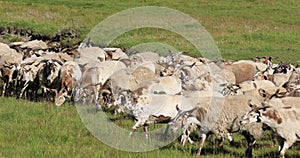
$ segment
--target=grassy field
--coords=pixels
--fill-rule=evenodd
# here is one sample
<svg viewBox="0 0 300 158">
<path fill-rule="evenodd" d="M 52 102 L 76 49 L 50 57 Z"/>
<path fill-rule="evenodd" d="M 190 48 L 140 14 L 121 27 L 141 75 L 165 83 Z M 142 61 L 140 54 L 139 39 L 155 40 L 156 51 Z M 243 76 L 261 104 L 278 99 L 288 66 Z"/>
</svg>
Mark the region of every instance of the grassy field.
<svg viewBox="0 0 300 158">
<path fill-rule="evenodd" d="M 231 0 L 217 1 L 204 0 L 200 1 L 193 0 L 188 2 L 179 0 L 173 1 L 150 1 L 144 0 L 106 1 L 89 0 L 85 1 L 79 0 L 72 1 L 72 0 L 49 1 L 39 0 L 35 1 L 31 0 L 6 0 L 0 2 L 0 25 L 5 26 L 16 26 L 24 28 L 30 28 L 38 32 L 51 34 L 65 28 L 75 28 L 80 32 L 82 40 L 93 27 L 104 19 L 122 10 L 134 7 L 145 6 L 160 6 L 167 7 L 178 10 L 189 15 L 200 22 L 208 31 L 216 42 L 224 59 L 246 59 L 257 56 L 271 56 L 278 57 L 277 62 L 282 60 L 287 62 L 291 61 L 300 63 L 300 2 L 293 0 L 283 1 L 285 0 L 243 0 L 233 1 Z M 111 44 L 114 46 L 131 47 L 140 43 L 149 42 L 159 42 L 168 44 L 182 51 L 188 51 L 192 55 L 196 56 L 198 54 L 191 44 L 178 35 L 164 30 L 153 28 L 145 28 L 128 32 L 117 39 Z"/>
<path fill-rule="evenodd" d="M 198 148 L 198 145 L 188 145 L 184 147 L 176 141 L 162 149 L 143 153 L 134 153 L 117 150 L 102 143 L 91 134 L 85 127 L 79 117 L 75 107 L 68 104 L 61 107 L 55 107 L 52 103 L 42 102 L 37 103 L 22 100 L 18 102 L 15 98 L 0 98 L 0 118 L 1 122 L 0 135 L 0 157 L 131 157 L 184 157 L 193 157 Z M 224 151 L 221 151 L 217 144 L 212 143 L 215 141 L 207 141 L 203 153 L 203 157 L 243 157 L 243 153 L 246 148 L 246 141 L 238 134 L 234 134 L 235 146 L 231 146 L 225 141 Z M 270 134 L 266 133 L 261 140 L 257 141 L 254 151 L 254 156 L 259 157 L 274 157 L 277 153 L 277 147 L 272 146 L 270 139 Z M 114 122 L 125 129 L 129 129 L 133 125 L 133 121 L 127 119 L 125 120 L 118 120 Z M 287 157 L 298 157 L 300 154 L 300 146 L 298 145 L 287 151 Z M 150 130 L 156 129 L 158 125 L 150 125 Z M 198 137 L 195 133 L 194 138 Z M 116 116 L 109 116 L 112 118 Z"/>
<path fill-rule="evenodd" d="M 217 1 L 204 0 L 198 1 L 194 0 L 186 1 L 175 0 L 171 1 L 126 0 L 122 1 L 110 0 L 85 0 L 53 0 L 49 1 L 39 0 L 2 0 L 0 4 L 0 26 L 14 26 L 32 29 L 38 33 L 51 34 L 65 28 L 74 28 L 79 31 L 82 39 L 97 24 L 107 17 L 125 9 L 142 6 L 162 6 L 176 9 L 191 16 L 204 26 L 218 45 L 224 59 L 246 59 L 257 56 L 270 56 L 279 57 L 276 61 L 296 62 L 300 65 L 300 1 L 292 0 L 239 0 L 235 1 L 231 0 Z M 199 145 L 189 145 L 183 148 L 177 141 L 162 149 L 144 153 L 135 153 L 120 151 L 109 147 L 97 140 L 85 127 L 77 113 L 75 107 L 68 104 L 58 108 L 51 103 L 37 103 L 25 101 L 18 102 L 13 98 L 0 98 L 0 157 L 193 157 Z M 183 38 L 176 34 L 161 29 L 151 28 L 144 28 L 125 33 L 113 42 L 111 46 L 120 46 L 129 48 L 138 44 L 146 42 L 161 42 L 172 46 L 181 51 L 188 51 L 192 55 L 197 56 L 195 48 Z M 240 135 L 236 134 L 237 147 L 232 147 L 225 141 L 225 153 L 219 150 L 216 145 L 208 141 L 203 152 L 204 157 L 242 157 L 246 145 L 244 140 Z M 273 147 L 267 132 L 261 141 L 257 141 L 257 145 L 254 151 L 255 157 L 274 157 L 277 153 L 277 147 Z M 300 157 L 299 145 L 287 151 L 286 157 Z M 115 122 L 125 128 L 129 128 L 134 122 L 130 120 Z M 156 128 L 153 124 L 150 129 Z"/>
</svg>

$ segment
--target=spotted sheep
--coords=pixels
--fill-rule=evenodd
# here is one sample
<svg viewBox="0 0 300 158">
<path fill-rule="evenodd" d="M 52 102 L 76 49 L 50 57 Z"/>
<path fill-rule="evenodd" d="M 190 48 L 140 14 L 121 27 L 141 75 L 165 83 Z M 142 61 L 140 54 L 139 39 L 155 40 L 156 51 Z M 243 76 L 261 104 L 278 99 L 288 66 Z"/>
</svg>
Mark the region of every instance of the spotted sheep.
<svg viewBox="0 0 300 158">
<path fill-rule="evenodd" d="M 48 92 L 52 92 L 57 93 L 59 79 L 58 72 L 62 64 L 62 61 L 55 59 L 49 59 L 42 57 L 34 57 L 32 58 L 26 58 L 29 60 L 25 60 L 17 67 L 18 71 L 18 82 L 20 82 L 21 91 L 18 97 L 21 98 L 27 93 L 30 88 L 33 92 L 32 91 L 33 95 L 32 97 L 36 100 L 37 100 L 37 92 L 39 88 L 41 88 L 44 95 Z"/>
<path fill-rule="evenodd" d="M 295 83 L 300 79 L 296 79 L 299 75 L 299 70 L 297 73 L 297 68 L 291 64 L 289 63 L 279 63 L 279 64 L 273 67 L 269 67 L 267 70 L 259 72 L 255 75 L 254 74 L 254 79 L 257 80 L 268 80 L 273 82 L 276 86 L 281 87 L 289 85 L 287 84 Z M 273 71 L 266 71 L 270 69 Z"/>
<path fill-rule="evenodd" d="M 287 107 L 273 107 L 268 105 L 262 106 L 258 106 L 251 104 L 248 105 L 252 108 L 252 110 L 246 113 L 243 117 L 241 121 L 242 124 L 249 124 L 258 122 L 263 123 L 273 130 L 281 139 L 279 145 L 280 145 L 279 149 L 280 157 L 284 158 L 286 152 L 296 141 L 300 141 L 300 109 L 298 108 L 286 106 Z"/>
<path fill-rule="evenodd" d="M 65 98 L 71 98 L 71 94 L 74 89 L 75 88 L 79 86 L 75 84 L 78 84 L 82 76 L 82 73 L 78 64 L 73 61 L 67 61 L 69 62 L 65 62 L 61 67 L 59 71 L 60 83 L 60 89 L 58 89 L 58 92 L 55 97 L 55 104 L 56 106 L 60 106 L 65 102 Z"/>
<path fill-rule="evenodd" d="M 11 93 L 15 92 L 11 89 L 14 88 L 15 88 L 14 85 L 17 79 L 17 66 L 21 63 L 23 56 L 21 53 L 17 53 L 14 49 L 12 49 L 6 44 L 0 42 L 0 78 L 3 82 L 2 97 L 6 96 L 4 95 L 10 95 L 7 93 Z"/>
<path fill-rule="evenodd" d="M 59 82 L 60 81 L 59 74 L 59 70 L 62 65 L 63 65 L 62 61 L 54 59 L 49 59 L 51 60 L 45 59 L 39 62 L 41 63 L 38 64 L 42 64 L 42 65 L 38 71 L 37 74 L 38 87 L 42 89 L 42 91 L 43 95 L 47 95 L 48 92 L 53 92 L 55 93 L 54 98 L 57 93 L 57 89 L 58 89 L 60 85 Z"/>
</svg>

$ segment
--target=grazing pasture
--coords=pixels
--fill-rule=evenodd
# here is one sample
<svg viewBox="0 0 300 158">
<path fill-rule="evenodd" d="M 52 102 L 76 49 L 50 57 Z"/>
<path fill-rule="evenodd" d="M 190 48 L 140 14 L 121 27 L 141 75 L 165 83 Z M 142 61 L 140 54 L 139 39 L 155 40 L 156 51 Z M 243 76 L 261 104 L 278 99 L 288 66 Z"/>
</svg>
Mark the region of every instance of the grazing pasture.
<svg viewBox="0 0 300 158">
<path fill-rule="evenodd" d="M 193 0 L 188 2 L 179 0 L 173 1 L 156 1 L 130 0 L 120 1 L 116 0 L 110 1 L 99 1 L 95 0 L 81 1 L 82 0 L 75 1 L 69 0 L 55 1 L 11 0 L 5 0 L 0 2 L 0 26 L 15 26 L 23 28 L 30 28 L 40 33 L 45 33 L 52 34 L 64 28 L 76 28 L 81 34 L 81 39 L 85 38 L 85 36 L 93 27 L 106 18 L 120 11 L 130 8 L 144 6 L 160 6 L 175 9 L 187 14 L 198 21 L 202 25 L 206 28 L 216 42 L 222 54 L 223 58 L 232 60 L 239 59 L 248 59 L 257 56 L 269 56 L 280 57 L 275 61 L 291 61 L 300 63 L 300 36 L 300 19 L 298 18 L 300 14 L 300 2 L 292 0 L 285 1 L 283 0 L 274 1 L 268 0 L 261 1 L 257 0 L 246 0 L 236 1 L 226 0 L 221 2 L 206 0 L 197 1 Z M 190 55 L 198 56 L 199 54 L 191 44 L 178 35 L 165 30 L 153 28 L 143 28 L 128 32 L 121 36 L 112 43 L 112 45 L 122 47 L 131 47 L 141 43 L 152 42 L 161 42 L 172 46 L 182 51 L 190 52 Z M 15 38 L 7 37 L 3 38 L 15 40 Z"/>
<path fill-rule="evenodd" d="M 61 107 L 57 107 L 46 102 L 31 102 L 24 100 L 16 101 L 15 98 L 1 98 L 0 117 L 1 115 L 0 142 L 1 149 L 0 152 L 0 157 L 176 157 L 184 157 L 182 158 L 194 157 L 199 145 L 193 145 L 189 144 L 184 147 L 177 141 L 161 149 L 143 153 L 134 153 L 116 150 L 102 143 L 89 132 L 81 121 L 75 107 L 67 104 Z M 234 134 L 235 142 L 234 146 L 230 146 L 227 140 L 224 145 L 224 152 L 218 148 L 218 144 L 209 138 L 203 151 L 202 157 L 243 157 L 244 151 L 247 147 L 245 139 L 240 134 Z M 261 140 L 257 141 L 253 153 L 255 157 L 276 157 L 278 148 L 277 146 L 273 146 L 271 139 L 271 135 L 267 132 Z M 300 147 L 297 142 L 287 153 L 285 157 L 296 157 L 300 155 Z M 116 120 L 115 123 L 124 128 L 129 130 L 133 123 L 130 119 L 126 119 L 126 121 Z M 150 125 L 150 131 L 161 125 Z M 197 136 L 195 133 L 191 139 L 195 139 Z M 116 116 L 108 116 L 113 120 Z"/>
<path fill-rule="evenodd" d="M 71 0 L 56 1 L 10 0 L 2 0 L 0 4 L 0 26 L 23 28 L 39 33 L 51 35 L 58 31 L 65 29 L 73 29 L 81 35 L 75 38 L 75 42 L 83 40 L 88 32 L 102 20 L 122 10 L 142 6 L 160 6 L 176 9 L 191 16 L 205 27 L 217 44 L 224 59 L 233 60 L 248 59 L 265 56 L 272 56 L 274 63 L 285 62 L 291 62 L 295 65 L 300 64 L 300 2 L 291 0 L 287 1 L 282 0 L 274 1 L 269 0 L 211 1 L 206 0 L 200 1 L 148 1 L 144 0 L 132 1 L 127 0 L 123 1 Z M 0 98 L 0 157 L 194 157 L 199 147 L 199 136 L 197 132 L 192 132 L 191 137 L 196 143 L 183 146 L 177 140 L 162 149 L 141 153 L 135 153 L 117 150 L 102 143 L 87 130 L 80 118 L 76 108 L 72 103 L 66 102 L 62 107 L 56 107 L 53 102 L 42 101 L 38 102 L 29 101 L 22 99 L 18 100 L 12 97 Z M 201 56 L 190 43 L 180 36 L 169 31 L 155 28 L 142 28 L 125 33 L 112 42 L 111 47 L 123 47 L 127 49 L 139 44 L 150 42 L 158 42 L 167 44 L 191 56 L 197 57 Z M 233 134 L 235 142 L 231 145 L 226 139 L 222 150 L 218 145 L 218 143 L 213 136 L 208 138 L 202 151 L 202 157 L 243 157 L 247 146 L 246 141 L 239 133 Z M 278 146 L 273 145 L 270 131 L 266 131 L 260 140 L 256 141 L 253 152 L 253 157 L 278 157 Z M 108 118 L 122 128 L 130 130 L 134 122 L 132 118 L 124 114 L 114 115 L 107 112 Z M 7 43 L 28 40 L 23 37 L 10 34 L 0 35 L 0 42 Z M 286 152 L 286 157 L 299 157 L 300 153 L 299 141 Z M 149 131 L 164 126 L 160 124 L 149 124 Z M 67 38 L 60 42 L 69 42 Z M 142 128 L 137 130 L 142 132 Z"/>
</svg>

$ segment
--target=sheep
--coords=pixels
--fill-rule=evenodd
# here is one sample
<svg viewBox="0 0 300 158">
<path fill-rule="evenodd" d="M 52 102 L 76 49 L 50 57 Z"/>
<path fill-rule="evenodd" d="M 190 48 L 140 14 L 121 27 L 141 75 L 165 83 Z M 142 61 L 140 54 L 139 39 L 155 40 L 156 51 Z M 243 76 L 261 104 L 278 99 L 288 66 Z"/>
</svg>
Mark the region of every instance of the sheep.
<svg viewBox="0 0 300 158">
<path fill-rule="evenodd" d="M 1 78 L 3 81 L 3 87 L 2 98 L 6 94 L 9 87 L 14 86 L 14 84 L 17 78 L 16 73 L 17 75 L 17 66 L 21 63 L 23 56 L 22 54 L 18 53 L 14 50 L 11 50 L 5 47 L 5 52 L 0 57 L 0 64 Z"/>
<path fill-rule="evenodd" d="M 262 123 L 263 123 L 272 129 L 281 139 L 280 148 L 279 147 L 280 157 L 284 158 L 286 152 L 288 148 L 292 146 L 296 141 L 300 141 L 299 137 L 300 133 L 300 129 L 298 125 L 300 120 L 299 115 L 300 117 L 300 112 L 299 108 L 291 107 L 288 106 L 288 104 L 283 104 L 287 106 L 283 107 L 276 107 L 267 105 L 261 106 L 257 106 L 252 104 L 248 104 L 252 109 L 245 113 L 241 121 L 242 124 L 250 124 L 255 122 Z"/>
<path fill-rule="evenodd" d="M 203 105 L 201 105 L 193 111 L 190 112 L 187 119 L 182 123 L 187 126 L 191 123 L 199 124 L 201 137 L 199 151 L 198 149 L 197 155 L 200 155 L 206 138 L 209 133 L 215 134 L 220 141 L 227 137 L 230 133 L 239 132 L 243 134 L 246 139 L 248 143 L 248 147 L 245 153 L 245 157 L 252 157 L 252 148 L 254 143 L 256 139 L 259 139 L 262 133 L 260 129 L 261 129 L 262 125 L 250 126 L 241 126 L 239 122 L 241 119 L 242 115 L 250 109 L 246 100 L 250 100 L 254 101 L 259 102 L 259 101 L 252 97 L 241 95 L 239 96 L 228 96 L 224 98 L 216 97 L 218 98 L 213 98 L 215 102 L 211 103 L 206 103 Z M 218 105 L 220 107 L 214 107 Z M 209 122 L 214 121 L 216 122 Z"/>
<path fill-rule="evenodd" d="M 65 62 L 61 67 L 59 71 L 59 75 L 61 83 L 61 85 L 58 93 L 55 97 L 55 104 L 56 106 L 60 106 L 64 103 L 65 99 L 65 97 L 70 98 L 71 98 L 70 93 L 72 93 L 72 90 L 76 87 L 76 83 L 78 84 L 82 76 L 82 73 L 78 64 L 73 61 L 67 61 L 69 62 Z"/>
<path fill-rule="evenodd" d="M 258 67 L 261 67 L 257 65 L 259 64 L 258 63 L 251 61 L 245 60 L 241 60 L 236 62 L 235 62 L 231 64 L 225 64 L 225 69 L 226 69 L 233 72 L 235 75 L 236 80 L 236 84 L 239 84 L 243 82 L 248 80 L 252 80 L 254 75 L 256 75 L 258 71 L 260 71 Z M 265 68 L 265 70 L 267 66 L 266 64 Z M 261 69 L 263 69 L 262 67 Z"/>
<path fill-rule="evenodd" d="M 97 62 L 93 62 L 89 64 L 88 64 L 84 67 L 84 71 L 82 74 L 82 78 L 80 79 L 78 88 L 76 92 L 75 102 L 77 102 L 82 98 L 84 93 L 80 92 L 85 90 L 84 89 L 90 87 L 92 87 L 92 92 L 87 95 L 91 95 L 93 92 L 95 96 L 94 101 L 97 107 L 97 109 L 101 109 L 101 107 L 98 102 L 100 89 L 101 87 L 113 73 L 123 69 L 127 67 L 121 62 L 117 61 L 104 61 L 99 63 Z"/>
<path fill-rule="evenodd" d="M 57 96 L 57 91 L 60 87 L 60 81 L 59 70 L 61 67 L 63 63 L 60 60 L 52 59 L 48 60 L 46 59 L 41 61 L 41 63 L 44 65 L 38 70 L 36 78 L 37 76 L 39 87 L 40 88 L 42 88 L 42 94 L 46 96 L 47 92 L 53 92 L 55 93 L 54 98 L 56 94 Z"/>
<path fill-rule="evenodd" d="M 147 66 L 145 67 L 142 63 L 141 65 L 133 68 L 127 68 L 121 69 L 113 73 L 102 86 L 101 91 L 102 91 L 100 97 L 103 96 L 107 97 L 107 95 L 110 95 L 117 94 L 119 90 L 131 90 L 139 88 L 139 85 L 144 82 L 149 81 L 155 78 L 155 70 L 151 69 Z M 111 106 L 108 103 L 107 106 Z"/>
</svg>

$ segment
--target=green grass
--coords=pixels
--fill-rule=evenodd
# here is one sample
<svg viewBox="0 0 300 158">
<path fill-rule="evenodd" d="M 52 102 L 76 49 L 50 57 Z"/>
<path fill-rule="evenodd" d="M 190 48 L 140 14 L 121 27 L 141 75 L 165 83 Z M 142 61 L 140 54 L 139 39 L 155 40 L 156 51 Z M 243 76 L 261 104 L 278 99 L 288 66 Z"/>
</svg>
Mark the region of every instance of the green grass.
<svg viewBox="0 0 300 158">
<path fill-rule="evenodd" d="M 54 106 L 53 103 L 41 102 L 37 103 L 23 100 L 18 101 L 14 98 L 0 98 L 0 113 L 1 126 L 0 131 L 0 157 L 131 157 L 185 157 L 183 158 L 194 157 L 199 145 L 193 145 L 189 144 L 183 147 L 176 141 L 161 149 L 147 152 L 138 153 L 121 151 L 110 147 L 104 144 L 96 138 L 87 130 L 76 111 L 76 107 L 68 104 L 68 103 L 61 107 Z M 208 139 L 203 150 L 203 157 L 242 157 L 246 147 L 246 143 L 244 139 L 240 134 L 236 133 L 234 136 L 236 143 L 235 147 L 230 145 L 226 140 L 224 146 L 225 152 L 221 151 L 218 147 L 213 138 Z M 274 157 L 277 153 L 278 148 L 272 146 L 270 134 L 266 132 L 261 140 L 258 140 L 253 153 L 256 157 Z M 125 129 L 129 129 L 135 123 L 129 118 L 115 121 L 115 123 Z M 286 157 L 296 157 L 300 155 L 300 146 L 296 144 L 292 149 L 288 150 Z M 150 125 L 150 130 L 160 127 L 160 125 Z M 108 115 L 111 118 L 116 118 L 116 116 Z M 193 138 L 198 138 L 195 132 Z"/>
<path fill-rule="evenodd" d="M 178 10 L 189 15 L 200 22 L 208 31 L 216 42 L 224 59 L 246 59 L 257 56 L 272 56 L 279 57 L 276 62 L 283 61 L 300 63 L 300 2 L 292 0 L 287 1 L 281 0 L 274 1 L 270 0 L 242 0 L 234 1 L 230 0 L 218 1 L 201 0 L 184 1 L 180 0 L 172 1 L 150 1 L 144 0 L 106 1 L 87 0 L 89 1 L 75 0 L 59 0 L 48 1 L 40 0 L 36 1 L 30 0 L 5 0 L 0 2 L 0 25 L 5 26 L 16 26 L 24 28 L 30 28 L 40 33 L 52 34 L 55 32 L 65 28 L 76 28 L 81 33 L 81 39 L 84 39 L 86 34 L 96 25 L 106 18 L 125 9 L 142 6 L 160 6 L 167 7 Z M 147 42 L 161 42 L 172 46 L 181 51 L 185 51 L 190 52 L 190 55 L 199 56 L 197 50 L 187 41 L 178 35 L 167 31 L 154 28 L 147 28 L 134 30 L 122 35 L 111 44 L 113 46 L 120 46 L 129 48 L 135 45 Z"/>
</svg>

